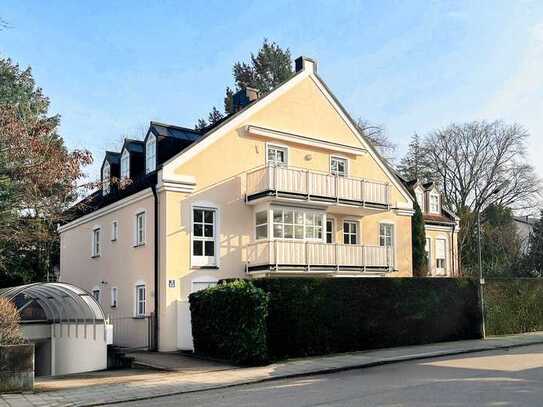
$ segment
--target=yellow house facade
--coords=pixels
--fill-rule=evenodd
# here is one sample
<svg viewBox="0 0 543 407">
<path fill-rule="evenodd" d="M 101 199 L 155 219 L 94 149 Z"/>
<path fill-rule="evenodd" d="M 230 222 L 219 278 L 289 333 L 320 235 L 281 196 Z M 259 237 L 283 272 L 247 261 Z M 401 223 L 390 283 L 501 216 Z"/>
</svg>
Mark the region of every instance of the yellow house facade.
<svg viewBox="0 0 543 407">
<path fill-rule="evenodd" d="M 127 325 L 117 333 L 118 344 L 137 348 L 139 334 L 146 329 L 142 323 L 149 314 L 156 315 L 153 344 L 163 351 L 192 348 L 188 299 L 190 293 L 217 283 L 220 279 L 294 276 L 353 277 L 412 277 L 411 221 L 414 199 L 408 189 L 360 134 L 352 120 L 318 75 L 315 61 L 299 57 L 294 76 L 268 94 L 259 96 L 251 89 L 242 91 L 233 98 L 238 111 L 201 132 L 153 122 L 144 141 L 127 140 L 121 152 L 107 152 L 102 169 L 103 187 L 84 202 L 86 207 L 75 220 L 61 227 L 61 280 L 86 288 L 98 297 L 106 311 Z M 116 178 L 129 185 L 121 188 L 115 183 Z"/>
</svg>

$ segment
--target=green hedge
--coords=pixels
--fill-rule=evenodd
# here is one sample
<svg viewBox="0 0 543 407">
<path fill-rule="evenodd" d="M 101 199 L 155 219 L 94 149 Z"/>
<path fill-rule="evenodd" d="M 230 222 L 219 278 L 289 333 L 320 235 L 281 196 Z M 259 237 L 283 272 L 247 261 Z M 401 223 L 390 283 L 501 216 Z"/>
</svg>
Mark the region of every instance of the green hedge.
<svg viewBox="0 0 543 407">
<path fill-rule="evenodd" d="M 228 282 L 190 296 L 194 344 L 196 352 L 242 364 L 257 364 L 270 360 L 397 346 L 476 338 L 480 337 L 481 317 L 478 299 L 478 287 L 476 281 L 463 279 L 409 278 L 283 278 Z"/>
<path fill-rule="evenodd" d="M 254 284 L 270 294 L 267 337 L 269 354 L 275 359 L 353 351 L 375 348 L 421 344 L 443 341 L 480 338 L 481 317 L 478 299 L 478 287 L 476 281 L 464 279 L 410 278 L 339 278 L 335 279 L 313 278 L 255 279 Z"/>
<path fill-rule="evenodd" d="M 194 293 L 189 296 L 192 325 L 192 330 L 195 352 L 212 357 L 229 360 L 237 364 L 250 365 L 262 364 L 267 361 L 266 328 L 266 322 L 269 301 L 268 296 L 263 290 L 256 288 L 250 282 L 238 280 Z"/>
<path fill-rule="evenodd" d="M 539 331 L 543 331 L 543 279 L 537 279 L 487 279 L 484 288 L 485 313 L 486 331 L 487 335 L 497 335 L 512 334 Z"/>
</svg>

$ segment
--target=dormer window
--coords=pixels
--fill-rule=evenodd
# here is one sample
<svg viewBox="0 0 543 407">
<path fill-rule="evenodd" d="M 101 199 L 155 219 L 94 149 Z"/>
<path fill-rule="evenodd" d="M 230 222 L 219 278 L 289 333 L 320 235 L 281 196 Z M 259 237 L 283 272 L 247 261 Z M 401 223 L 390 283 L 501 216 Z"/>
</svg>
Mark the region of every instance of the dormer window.
<svg viewBox="0 0 543 407">
<path fill-rule="evenodd" d="M 102 188 L 103 194 L 104 196 L 110 193 L 110 178 L 111 176 L 110 165 L 108 161 L 107 160 L 104 164 L 102 172 Z"/>
<path fill-rule="evenodd" d="M 156 138 L 154 135 L 150 135 L 148 138 L 146 145 L 146 173 L 149 173 L 156 170 Z"/>
<path fill-rule="evenodd" d="M 436 193 L 431 193 L 430 196 L 430 212 L 435 214 L 439 214 L 440 212 L 440 198 L 438 194 Z"/>
<path fill-rule="evenodd" d="M 125 148 L 122 153 L 121 159 L 120 168 L 121 179 L 125 179 L 129 178 L 130 170 L 130 157 L 129 153 Z"/>
</svg>

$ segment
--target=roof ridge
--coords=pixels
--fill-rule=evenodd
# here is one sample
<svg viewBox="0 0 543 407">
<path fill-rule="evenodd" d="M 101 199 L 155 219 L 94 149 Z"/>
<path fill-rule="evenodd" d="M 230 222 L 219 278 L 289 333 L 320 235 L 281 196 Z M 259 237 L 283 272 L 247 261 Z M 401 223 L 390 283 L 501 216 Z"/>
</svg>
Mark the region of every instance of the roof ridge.
<svg viewBox="0 0 543 407">
<path fill-rule="evenodd" d="M 153 125 L 157 125 L 159 126 L 172 128 L 182 130 L 189 131 L 195 133 L 201 134 L 201 132 L 195 129 L 187 128 L 187 127 L 170 124 L 156 121 L 150 121 L 150 124 Z"/>
</svg>

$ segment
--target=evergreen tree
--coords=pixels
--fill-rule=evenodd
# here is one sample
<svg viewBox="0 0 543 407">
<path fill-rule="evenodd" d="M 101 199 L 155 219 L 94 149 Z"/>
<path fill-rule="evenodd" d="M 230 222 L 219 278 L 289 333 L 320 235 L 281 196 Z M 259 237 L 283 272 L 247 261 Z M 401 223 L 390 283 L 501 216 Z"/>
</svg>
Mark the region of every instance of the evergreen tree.
<svg viewBox="0 0 543 407">
<path fill-rule="evenodd" d="M 398 170 L 403 177 L 408 180 L 412 180 L 417 179 L 423 181 L 431 180 L 432 177 L 427 160 L 427 155 L 425 151 L 425 148 L 416 132 L 412 137 L 408 147 L 408 150 L 404 158 L 402 158 L 398 167 Z"/>
<path fill-rule="evenodd" d="M 428 275 L 428 260 L 426 252 L 426 239 L 423 215 L 420 207 L 415 200 L 415 212 L 412 218 L 412 253 L 413 275 L 419 277 L 423 277 Z"/>
<path fill-rule="evenodd" d="M 527 272 L 531 275 L 541 277 L 543 276 L 543 209 L 540 215 L 540 219 L 534 224 L 532 232 L 529 239 L 529 250 L 526 258 L 526 262 Z"/>
<path fill-rule="evenodd" d="M 279 85 L 293 76 L 293 70 L 291 56 L 289 49 L 284 50 L 275 42 L 264 39 L 263 43 L 256 55 L 251 52 L 250 62 L 236 62 L 233 66 L 233 77 L 235 85 L 235 90 L 227 86 L 224 101 L 224 110 L 226 115 L 234 113 L 233 98 L 234 93 L 246 87 L 251 87 L 257 89 L 260 95 L 264 94 L 269 92 Z M 200 119 L 195 128 L 200 129 L 203 122 L 211 124 L 217 121 L 218 114 L 223 115 L 214 107 L 207 120 Z"/>
</svg>

